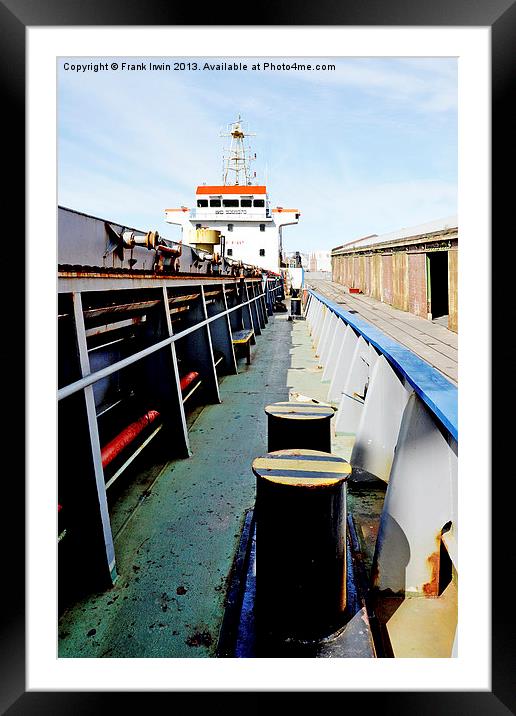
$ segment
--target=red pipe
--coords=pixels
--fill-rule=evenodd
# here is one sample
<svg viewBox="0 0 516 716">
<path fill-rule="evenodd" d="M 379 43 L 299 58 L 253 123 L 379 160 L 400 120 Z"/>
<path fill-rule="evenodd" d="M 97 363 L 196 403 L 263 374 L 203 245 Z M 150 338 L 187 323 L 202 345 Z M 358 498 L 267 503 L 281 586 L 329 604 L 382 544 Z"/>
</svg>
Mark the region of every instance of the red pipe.
<svg viewBox="0 0 516 716">
<path fill-rule="evenodd" d="M 198 372 L 193 371 L 186 374 L 181 378 L 180 383 L 180 387 L 182 392 L 186 390 L 186 388 L 190 386 L 192 382 L 198 378 L 199 374 Z"/>
<path fill-rule="evenodd" d="M 159 411 L 151 410 L 136 421 L 132 423 L 123 430 L 105 446 L 101 449 L 102 465 L 104 468 L 124 450 L 145 428 L 159 417 Z"/>
<path fill-rule="evenodd" d="M 182 248 L 181 244 L 179 244 L 179 248 L 166 246 L 166 245 L 161 244 L 157 246 L 156 245 L 156 250 L 162 253 L 167 254 L 171 254 L 175 256 L 180 256 L 182 252 Z"/>
</svg>

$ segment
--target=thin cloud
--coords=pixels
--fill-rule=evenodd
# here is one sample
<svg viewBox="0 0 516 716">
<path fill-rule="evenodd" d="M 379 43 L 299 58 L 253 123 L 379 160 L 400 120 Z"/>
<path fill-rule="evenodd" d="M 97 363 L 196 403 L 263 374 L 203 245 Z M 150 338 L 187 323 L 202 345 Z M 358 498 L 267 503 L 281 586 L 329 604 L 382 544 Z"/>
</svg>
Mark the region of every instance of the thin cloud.
<svg viewBox="0 0 516 716">
<path fill-rule="evenodd" d="M 178 229 L 163 222 L 164 208 L 192 204 L 197 184 L 218 182 L 221 178 L 223 141 L 219 132 L 241 113 L 249 128 L 258 135 L 250 141 L 259 158 L 253 166 L 262 182 L 267 177 L 272 204 L 299 208 L 302 213 L 300 225 L 285 229 L 285 243 L 290 250 L 324 249 L 368 233 L 378 233 L 456 213 L 457 142 L 456 109 L 456 62 L 447 60 L 338 60 L 338 73 L 269 74 L 259 73 L 169 73 L 72 76 L 60 71 L 59 114 L 59 201 L 69 207 L 143 229 L 155 228 L 175 239 Z"/>
</svg>

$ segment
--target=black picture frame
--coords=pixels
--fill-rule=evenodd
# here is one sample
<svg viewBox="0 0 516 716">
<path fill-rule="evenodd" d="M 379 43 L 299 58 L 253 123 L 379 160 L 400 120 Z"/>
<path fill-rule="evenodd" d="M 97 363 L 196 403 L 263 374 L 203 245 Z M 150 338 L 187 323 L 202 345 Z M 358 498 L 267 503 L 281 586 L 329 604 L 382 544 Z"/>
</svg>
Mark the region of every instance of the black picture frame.
<svg viewBox="0 0 516 716">
<path fill-rule="evenodd" d="M 500 248 L 502 236 L 511 234 L 509 218 L 514 200 L 514 181 L 503 170 L 514 165 L 513 117 L 509 103 L 514 93 L 514 46 L 516 39 L 516 5 L 514 0 L 492 0 L 476 3 L 469 0 L 412 0 L 352 0 L 338 4 L 331 0 L 320 0 L 316 3 L 266 2 L 261 4 L 260 25 L 427 26 L 478 26 L 491 28 L 492 50 L 492 236 Z M 19 299 L 24 297 L 19 287 L 25 253 L 21 241 L 25 212 L 25 32 L 27 27 L 99 25 L 176 26 L 197 25 L 198 11 L 194 6 L 150 0 L 115 0 L 101 2 L 97 0 L 0 0 L 0 72 L 4 110 L 2 118 L 4 145 L 15 147 L 15 161 L 9 161 L 6 222 L 8 233 L 19 251 L 16 265 L 8 264 L 7 274 L 15 278 L 17 297 L 16 309 L 8 301 L 4 319 L 9 336 L 19 334 L 16 343 L 9 338 L 9 345 L 25 346 Z M 514 483 L 502 446 L 511 445 L 510 420 L 496 417 L 495 402 L 492 454 L 492 691 L 408 692 L 345 692 L 342 705 L 377 710 L 383 714 L 516 714 L 516 699 L 511 586 L 512 541 L 508 533 L 513 521 L 511 493 Z M 3 575 L 5 601 L 2 616 L 0 640 L 1 683 L 0 708 L 13 716 L 32 714 L 82 714 L 122 708 L 119 699 L 122 693 L 25 691 L 25 587 L 23 509 L 25 497 L 24 485 L 19 470 L 9 469 L 9 484 L 4 494 L 4 514 L 16 512 L 14 531 L 4 530 Z M 509 305 L 510 262 L 497 262 L 492 281 L 492 307 Z M 507 401 L 511 370 L 492 370 L 492 395 Z M 16 393 L 15 407 L 10 408 L 9 418 L 18 436 L 24 420 L 24 389 Z M 177 698 L 178 693 L 130 693 L 132 707 L 149 709 L 148 697 Z M 203 10 L 203 26 L 222 24 L 216 4 Z M 486 528 L 479 527 L 482 539 L 490 538 Z M 253 24 L 237 17 L 233 24 Z M 205 693 L 195 693 L 195 705 Z M 256 704 L 267 694 L 259 692 Z M 497 312 L 492 311 L 493 331 Z M 489 445 L 489 436 L 485 436 L 484 445 Z M 488 300 L 485 293 L 478 300 Z M 244 696 L 240 708 L 247 704 Z"/>
</svg>

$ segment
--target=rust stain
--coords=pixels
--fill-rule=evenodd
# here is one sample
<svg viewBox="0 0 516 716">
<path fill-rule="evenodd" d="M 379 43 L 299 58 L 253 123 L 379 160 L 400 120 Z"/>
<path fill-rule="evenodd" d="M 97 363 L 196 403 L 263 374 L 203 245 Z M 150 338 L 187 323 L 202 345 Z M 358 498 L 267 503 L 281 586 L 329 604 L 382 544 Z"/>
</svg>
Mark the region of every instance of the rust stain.
<svg viewBox="0 0 516 716">
<path fill-rule="evenodd" d="M 212 645 L 213 639 L 210 633 L 206 631 L 201 632 L 199 631 L 192 634 L 194 635 L 189 636 L 185 643 L 191 647 L 195 647 L 204 646 L 208 647 Z"/>
<path fill-rule="evenodd" d="M 437 551 L 431 554 L 427 559 L 431 569 L 431 580 L 423 585 L 423 591 L 426 596 L 438 596 L 439 588 L 439 579 L 440 557 L 439 549 Z"/>
</svg>

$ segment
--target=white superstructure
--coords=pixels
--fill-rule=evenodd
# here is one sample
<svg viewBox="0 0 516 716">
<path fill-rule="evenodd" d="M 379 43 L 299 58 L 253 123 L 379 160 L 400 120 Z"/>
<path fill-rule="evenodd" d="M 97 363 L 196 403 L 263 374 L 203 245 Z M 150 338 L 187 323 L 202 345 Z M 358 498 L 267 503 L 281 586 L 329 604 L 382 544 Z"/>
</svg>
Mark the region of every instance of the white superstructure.
<svg viewBox="0 0 516 716">
<path fill-rule="evenodd" d="M 282 228 L 287 225 L 298 224 L 300 214 L 298 209 L 271 206 L 266 186 L 251 183 L 249 164 L 253 158 L 244 143 L 245 136 L 240 120 L 230 125 L 231 146 L 226 155 L 222 183 L 217 185 L 202 185 L 197 187 L 194 208 L 183 207 L 165 209 L 166 222 L 181 225 L 183 242 L 193 246 L 202 244 L 206 231 L 220 231 L 222 241 L 217 249 L 226 258 L 236 260 L 278 273 L 282 264 Z M 229 183 L 232 178 L 236 183 Z"/>
</svg>

